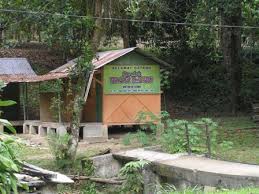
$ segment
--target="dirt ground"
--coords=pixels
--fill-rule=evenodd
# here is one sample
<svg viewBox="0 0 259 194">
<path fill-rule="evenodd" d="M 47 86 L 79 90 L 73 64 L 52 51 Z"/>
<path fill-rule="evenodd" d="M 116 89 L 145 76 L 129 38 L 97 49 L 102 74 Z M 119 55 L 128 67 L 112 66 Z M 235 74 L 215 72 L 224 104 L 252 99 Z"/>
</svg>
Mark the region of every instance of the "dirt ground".
<svg viewBox="0 0 259 194">
<path fill-rule="evenodd" d="M 48 144 L 47 138 L 45 137 L 41 137 L 37 135 L 25 134 L 17 134 L 16 136 L 22 144 L 24 144 L 26 148 L 24 152 L 23 150 L 22 158 L 26 160 L 27 159 L 34 160 L 32 159 L 37 159 L 37 160 L 41 158 L 44 159 L 52 158 L 52 157 Z M 123 145 L 122 142 L 123 134 L 119 134 L 121 135 L 117 135 L 110 138 L 105 142 L 97 143 L 89 143 L 82 141 L 79 142 L 78 150 L 77 154 L 78 156 L 93 155 L 98 154 L 98 153 L 108 149 L 113 153 L 118 151 L 130 149 L 140 146 L 136 144 L 127 146 Z"/>
</svg>

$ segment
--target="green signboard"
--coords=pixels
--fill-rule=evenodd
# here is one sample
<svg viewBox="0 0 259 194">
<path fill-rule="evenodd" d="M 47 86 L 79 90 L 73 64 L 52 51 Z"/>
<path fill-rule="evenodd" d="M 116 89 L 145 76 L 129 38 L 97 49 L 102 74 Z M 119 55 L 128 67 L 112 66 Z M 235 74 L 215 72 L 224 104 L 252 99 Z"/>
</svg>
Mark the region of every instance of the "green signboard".
<svg viewBox="0 0 259 194">
<path fill-rule="evenodd" d="M 160 70 L 158 65 L 106 65 L 104 68 L 104 94 L 149 94 L 160 93 Z"/>
</svg>

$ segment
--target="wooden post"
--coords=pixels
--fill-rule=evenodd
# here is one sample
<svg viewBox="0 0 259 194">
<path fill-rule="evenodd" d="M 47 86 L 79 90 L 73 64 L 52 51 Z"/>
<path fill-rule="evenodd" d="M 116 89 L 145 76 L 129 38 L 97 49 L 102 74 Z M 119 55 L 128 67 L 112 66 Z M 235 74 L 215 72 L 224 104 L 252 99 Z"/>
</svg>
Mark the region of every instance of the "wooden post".
<svg viewBox="0 0 259 194">
<path fill-rule="evenodd" d="M 22 87 L 23 95 L 23 114 L 24 122 L 27 118 L 26 117 L 26 97 L 24 96 L 26 96 L 25 92 L 26 94 L 25 86 L 25 82 L 22 86 L 24 87 Z"/>
<path fill-rule="evenodd" d="M 211 145 L 210 132 L 208 124 L 205 125 L 206 133 L 206 142 L 208 151 L 208 155 L 207 155 L 210 159 L 211 155 Z"/>
<path fill-rule="evenodd" d="M 164 110 L 167 111 L 167 106 L 166 99 L 166 95 L 165 91 L 163 91 L 163 95 L 164 105 Z"/>
<path fill-rule="evenodd" d="M 28 86 L 26 82 L 25 84 L 25 108 L 26 106 L 25 110 L 26 120 L 28 120 Z"/>
<path fill-rule="evenodd" d="M 59 91 L 58 93 L 58 120 L 60 124 L 61 122 L 61 96 Z"/>
<path fill-rule="evenodd" d="M 187 144 L 187 151 L 189 155 L 191 154 L 191 150 L 190 143 L 189 132 L 188 125 L 189 124 L 185 123 L 185 132 Z"/>
</svg>

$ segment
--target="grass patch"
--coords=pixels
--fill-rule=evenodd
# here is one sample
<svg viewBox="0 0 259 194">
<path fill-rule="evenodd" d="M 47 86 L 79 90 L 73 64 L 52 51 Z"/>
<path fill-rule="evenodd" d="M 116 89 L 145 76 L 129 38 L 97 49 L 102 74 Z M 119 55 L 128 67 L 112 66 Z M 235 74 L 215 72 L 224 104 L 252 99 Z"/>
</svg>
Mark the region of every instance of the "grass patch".
<svg viewBox="0 0 259 194">
<path fill-rule="evenodd" d="M 230 149 L 224 150 L 220 148 L 217 148 L 216 153 L 216 157 L 220 159 L 231 161 L 246 163 L 253 164 L 259 164 L 259 130 L 257 125 L 248 117 L 228 117 L 224 118 L 217 119 L 220 125 L 220 128 L 218 132 L 219 134 L 219 141 L 224 141 L 224 140 L 233 142 L 234 146 Z"/>
<path fill-rule="evenodd" d="M 215 121 L 219 123 L 219 125 L 225 129 L 226 130 L 235 130 L 239 129 L 254 128 L 258 127 L 258 126 L 250 117 L 246 117 L 244 116 L 242 117 L 225 117 L 215 118 Z"/>
<path fill-rule="evenodd" d="M 197 188 L 199 187 L 192 188 L 188 188 L 184 190 L 175 190 L 175 188 L 170 186 L 161 189 L 163 190 L 157 193 L 158 194 L 259 194 L 259 188 L 245 188 L 229 190 L 227 189 L 221 189 L 214 191 L 204 191 L 203 188 Z"/>
</svg>

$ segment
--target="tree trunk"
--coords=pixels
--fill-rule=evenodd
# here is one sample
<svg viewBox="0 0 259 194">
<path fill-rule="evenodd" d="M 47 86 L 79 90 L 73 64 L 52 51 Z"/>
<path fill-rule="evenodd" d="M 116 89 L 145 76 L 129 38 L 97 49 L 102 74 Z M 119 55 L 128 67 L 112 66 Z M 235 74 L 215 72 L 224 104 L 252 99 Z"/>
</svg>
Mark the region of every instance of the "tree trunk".
<svg viewBox="0 0 259 194">
<path fill-rule="evenodd" d="M 82 111 L 84 104 L 84 98 L 85 90 L 87 86 L 90 74 L 90 72 L 85 72 L 87 73 L 83 73 L 79 74 L 76 85 L 77 89 L 78 92 L 75 94 L 74 99 L 72 114 L 72 119 L 70 125 L 69 132 L 71 136 L 69 143 L 68 156 L 73 162 L 75 160 L 79 139 L 79 134 L 81 118 Z M 94 17 L 97 17 L 95 21 L 95 26 L 92 37 L 91 42 L 91 47 L 92 53 L 96 53 L 98 48 L 100 44 L 102 33 L 102 29 L 101 27 L 103 23 L 103 20 L 97 18 L 102 17 L 103 1 L 104 0 L 95 0 L 95 10 Z"/>
<path fill-rule="evenodd" d="M 232 114 L 236 114 L 239 108 L 240 100 L 241 77 L 241 58 L 240 54 L 241 48 L 241 29 L 236 27 L 224 27 L 222 28 L 221 29 L 221 47 L 223 52 L 224 62 L 225 65 L 228 72 L 228 76 L 230 89 L 230 96 L 231 108 Z M 231 11 L 231 15 L 229 15 L 230 13 L 225 11 L 223 7 L 221 14 L 221 19 L 222 25 L 225 25 L 240 26 L 242 22 L 241 13 L 241 2 L 239 1 L 240 6 L 238 6 L 233 10 Z"/>
<path fill-rule="evenodd" d="M 79 139 L 80 126 L 81 118 L 81 114 L 83 106 L 82 102 L 84 93 L 84 89 L 87 84 L 87 79 L 82 79 L 85 77 L 81 75 L 81 76 L 78 77 L 77 84 L 78 90 L 79 92 L 74 96 L 74 100 L 72 114 L 70 126 L 68 132 L 71 136 L 68 147 L 68 152 L 67 154 L 71 161 L 74 161 L 76 157 L 76 155 Z"/>
<path fill-rule="evenodd" d="M 128 48 L 130 47 L 129 34 L 129 25 L 128 21 L 123 21 L 122 24 L 122 35 L 124 48 Z"/>
<path fill-rule="evenodd" d="M 94 17 L 95 17 L 98 19 L 95 19 L 95 26 L 91 43 L 93 53 L 96 53 L 100 44 L 102 33 L 102 27 L 103 23 L 104 23 L 102 19 L 100 19 L 97 17 L 102 17 L 103 9 L 103 0 L 95 0 L 95 8 Z"/>
</svg>

